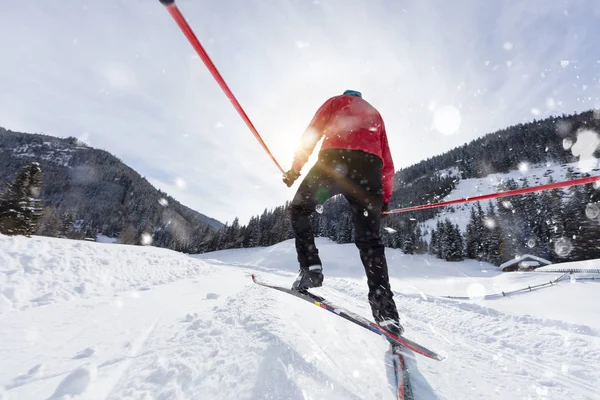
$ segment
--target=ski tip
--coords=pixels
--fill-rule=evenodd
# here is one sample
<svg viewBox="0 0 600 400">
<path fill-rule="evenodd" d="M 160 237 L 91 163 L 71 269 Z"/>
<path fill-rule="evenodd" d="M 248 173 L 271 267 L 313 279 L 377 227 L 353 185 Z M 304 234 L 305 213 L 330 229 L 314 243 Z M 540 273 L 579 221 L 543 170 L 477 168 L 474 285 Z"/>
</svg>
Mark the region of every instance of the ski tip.
<svg viewBox="0 0 600 400">
<path fill-rule="evenodd" d="M 163 5 L 168 6 L 174 4 L 174 1 L 176 0 L 159 0 Z"/>
</svg>

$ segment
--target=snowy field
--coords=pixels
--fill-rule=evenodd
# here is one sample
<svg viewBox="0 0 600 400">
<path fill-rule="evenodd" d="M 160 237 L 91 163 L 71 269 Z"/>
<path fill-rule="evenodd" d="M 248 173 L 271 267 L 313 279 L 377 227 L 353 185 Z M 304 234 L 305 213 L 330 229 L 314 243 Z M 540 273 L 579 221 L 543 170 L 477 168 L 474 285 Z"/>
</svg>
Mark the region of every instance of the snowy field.
<svg viewBox="0 0 600 400">
<path fill-rule="evenodd" d="M 393 399 L 386 356 L 388 345 L 382 338 L 303 301 L 251 283 L 252 272 L 269 282 L 290 285 L 296 273 L 295 252 L 291 240 L 266 248 L 221 251 L 199 256 L 188 256 L 164 249 L 36 237 L 30 238 L 0 236 L 0 399 Z M 426 256 L 409 256 L 388 248 L 392 284 L 407 336 L 449 357 L 441 363 L 407 352 L 416 399 L 600 399 L 600 282 L 571 279 L 545 289 L 494 300 L 479 300 L 483 295 L 527 287 L 561 277 L 559 273 L 501 273 L 493 266 L 472 261 L 449 263 Z M 322 238 L 318 242 L 325 265 L 325 287 L 314 291 L 362 315 L 371 316 L 366 300 L 366 281 L 354 245 L 338 245 Z M 445 299 L 447 295 L 473 297 L 465 301 Z M 586 268 L 600 268 L 600 260 L 586 263 Z"/>
</svg>

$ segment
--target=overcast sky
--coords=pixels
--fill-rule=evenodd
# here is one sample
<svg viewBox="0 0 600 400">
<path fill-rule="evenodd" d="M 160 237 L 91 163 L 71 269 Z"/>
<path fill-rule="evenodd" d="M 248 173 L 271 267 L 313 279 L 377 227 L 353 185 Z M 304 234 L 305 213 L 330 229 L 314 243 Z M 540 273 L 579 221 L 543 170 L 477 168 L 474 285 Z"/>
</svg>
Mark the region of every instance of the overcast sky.
<svg viewBox="0 0 600 400">
<path fill-rule="evenodd" d="M 283 168 L 288 169 L 300 135 L 322 102 L 348 88 L 362 91 L 365 99 L 378 108 L 384 118 L 396 167 L 405 167 L 500 128 L 552 114 L 569 113 L 600 107 L 600 3 L 596 0 L 435 1 L 413 0 L 178 0 L 177 4 Z M 0 126 L 14 130 L 77 137 L 94 147 L 110 151 L 162 189 L 190 207 L 224 222 L 239 216 L 241 221 L 292 198 L 294 191 L 281 182 L 280 173 L 245 126 L 163 6 L 156 0 L 22 0 L 3 3 L 0 13 Z"/>
</svg>

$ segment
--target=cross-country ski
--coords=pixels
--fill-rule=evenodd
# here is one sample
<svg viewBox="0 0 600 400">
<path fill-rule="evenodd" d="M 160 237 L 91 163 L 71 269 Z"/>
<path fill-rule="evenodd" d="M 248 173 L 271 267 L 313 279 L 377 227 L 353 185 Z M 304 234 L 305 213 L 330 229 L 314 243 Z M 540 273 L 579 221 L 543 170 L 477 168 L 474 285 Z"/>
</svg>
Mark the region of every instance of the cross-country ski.
<svg viewBox="0 0 600 400">
<path fill-rule="evenodd" d="M 305 290 L 303 291 L 294 290 L 272 285 L 261 281 L 253 273 L 252 278 L 254 282 L 262 286 L 271 288 L 289 294 L 306 301 L 333 313 L 353 323 L 384 337 L 393 344 L 404 346 L 424 356 L 440 361 L 445 358 L 412 341 L 399 335 L 397 336 L 365 318 L 346 310 L 339 306 L 333 304 L 327 300 L 319 296 L 313 294 Z"/>
</svg>

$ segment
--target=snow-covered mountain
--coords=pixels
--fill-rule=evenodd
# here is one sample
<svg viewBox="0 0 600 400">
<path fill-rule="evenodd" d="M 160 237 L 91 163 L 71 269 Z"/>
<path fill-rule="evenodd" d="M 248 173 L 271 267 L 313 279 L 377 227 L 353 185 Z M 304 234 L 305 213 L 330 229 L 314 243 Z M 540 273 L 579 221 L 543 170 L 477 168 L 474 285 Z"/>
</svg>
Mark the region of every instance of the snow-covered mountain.
<svg viewBox="0 0 600 400">
<path fill-rule="evenodd" d="M 28 163 L 37 162 L 41 165 L 43 179 L 40 196 L 46 207 L 40 234 L 57 237 L 56 228 L 69 224 L 79 237 L 94 237 L 100 234 L 115 238 L 129 230 L 134 241 L 144 232 L 152 232 L 155 245 L 179 250 L 191 250 L 194 240 L 200 241 L 207 227 L 211 230 L 220 229 L 224 224 L 183 205 L 167 194 L 158 190 L 143 177 L 112 154 L 86 145 L 75 138 L 63 139 L 46 135 L 15 132 L 0 128 L 0 194 L 7 183 L 13 180 L 18 170 Z"/>
<path fill-rule="evenodd" d="M 511 179 L 521 184 L 527 181 L 530 186 L 538 186 L 547 184 L 549 179 L 557 182 L 580 178 L 585 174 L 596 176 L 600 175 L 600 165 L 590 168 L 586 163 L 582 164 L 578 162 L 565 164 L 547 162 L 542 164 L 531 165 L 523 162 L 518 169 L 505 173 L 498 173 L 490 174 L 482 178 L 458 179 L 458 169 L 453 169 L 439 172 L 448 176 L 455 176 L 458 183 L 452 191 L 439 201 L 448 201 L 496 193 L 500 187 Z M 470 212 L 475 203 L 467 203 L 443 208 L 440 213 L 434 218 L 425 221 L 422 225 L 426 230 L 430 231 L 435 228 L 437 221 L 449 218 L 453 224 L 457 224 L 464 232 L 469 221 Z M 504 201 L 510 201 L 509 197 Z"/>
<path fill-rule="evenodd" d="M 251 283 L 252 272 L 270 282 L 289 285 L 296 274 L 295 251 L 291 240 L 264 248 L 229 250 L 191 257 L 165 249 L 36 237 L 0 237 L 0 399 L 166 399 L 393 399 L 386 353 L 388 346 L 383 339 L 303 301 Z M 598 282 L 578 279 L 589 275 L 578 274 L 544 289 L 485 301 L 484 294 L 507 292 L 561 278 L 557 273 L 500 273 L 493 265 L 472 261 L 449 263 L 428 256 L 406 255 L 395 249 L 387 249 L 392 284 L 407 337 L 446 355 L 446 361 L 438 362 L 408 353 L 416 399 L 596 399 L 600 390 L 600 337 Z M 369 316 L 364 273 L 355 246 L 317 240 L 325 263 L 326 284 L 316 292 L 362 315 Z M 600 268 L 600 260 L 586 262 L 585 266 Z M 469 300 L 452 300 L 442 296 L 466 296 Z"/>
</svg>

